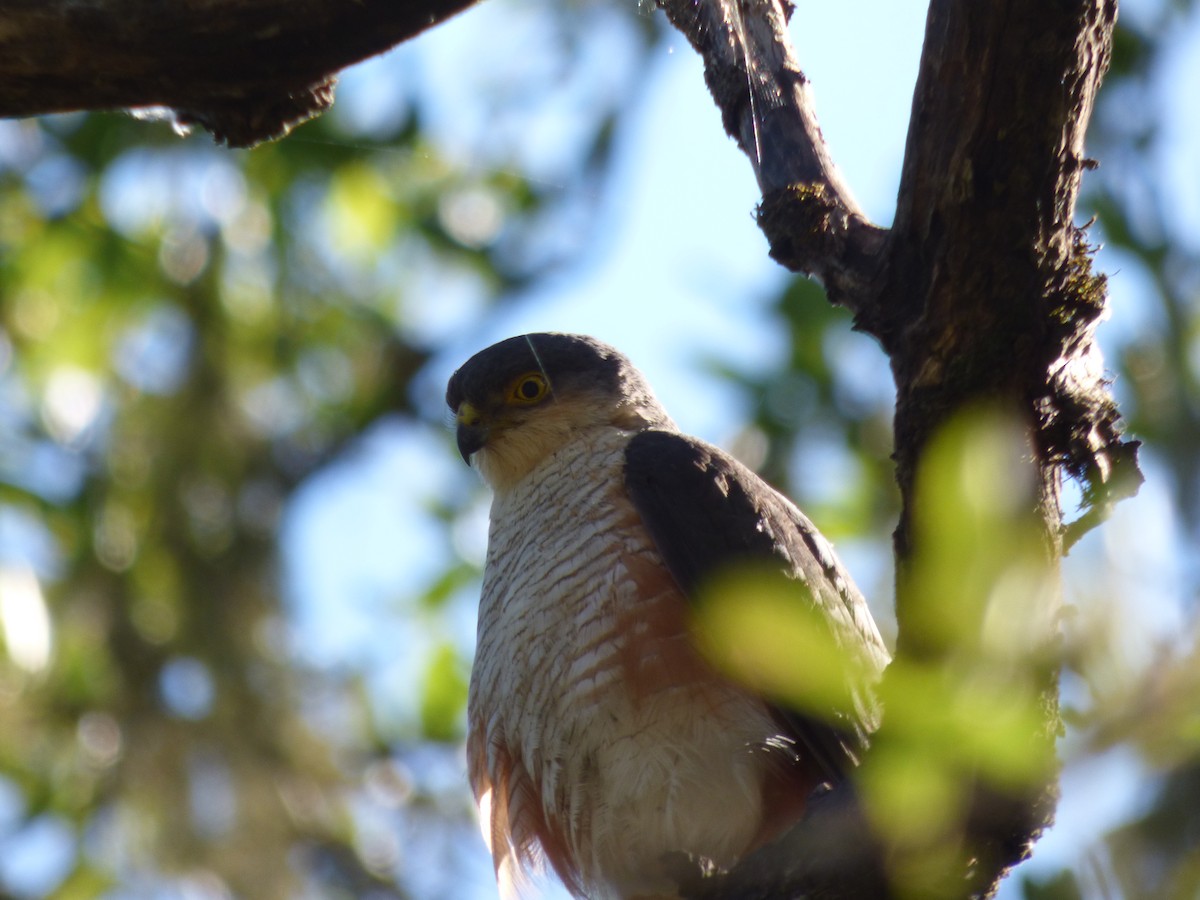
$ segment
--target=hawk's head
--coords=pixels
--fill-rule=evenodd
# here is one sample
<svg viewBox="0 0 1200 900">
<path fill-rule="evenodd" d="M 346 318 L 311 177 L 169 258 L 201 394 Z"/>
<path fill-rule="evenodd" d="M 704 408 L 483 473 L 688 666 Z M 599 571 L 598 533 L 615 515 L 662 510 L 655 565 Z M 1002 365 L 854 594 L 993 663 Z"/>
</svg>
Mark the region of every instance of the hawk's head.
<svg viewBox="0 0 1200 900">
<path fill-rule="evenodd" d="M 446 401 L 456 418 L 457 444 L 464 460 L 475 466 L 494 489 L 510 484 L 529 472 L 539 461 L 584 429 L 605 425 L 634 431 L 652 427 L 675 428 L 638 370 L 617 350 L 591 337 L 556 333 L 537 333 L 508 338 L 474 355 L 453 374 L 448 383 Z"/>
</svg>

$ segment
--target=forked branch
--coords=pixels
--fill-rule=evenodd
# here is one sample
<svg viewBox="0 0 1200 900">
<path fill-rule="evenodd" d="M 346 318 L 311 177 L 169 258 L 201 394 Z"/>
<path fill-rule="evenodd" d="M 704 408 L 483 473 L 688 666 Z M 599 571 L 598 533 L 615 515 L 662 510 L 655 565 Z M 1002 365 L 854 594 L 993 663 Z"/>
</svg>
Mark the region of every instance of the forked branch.
<svg viewBox="0 0 1200 900">
<path fill-rule="evenodd" d="M 751 160 L 763 197 L 758 219 L 771 245 L 771 256 L 790 270 L 814 276 L 825 285 L 831 300 L 858 312 L 869 297 L 877 292 L 874 285 L 884 253 L 886 232 L 870 223 L 845 183 L 830 154 L 819 127 L 809 84 L 797 61 L 787 30 L 790 5 L 774 0 L 658 0 L 670 21 L 682 32 L 704 60 L 706 82 L 722 114 L 725 129 Z"/>
</svg>

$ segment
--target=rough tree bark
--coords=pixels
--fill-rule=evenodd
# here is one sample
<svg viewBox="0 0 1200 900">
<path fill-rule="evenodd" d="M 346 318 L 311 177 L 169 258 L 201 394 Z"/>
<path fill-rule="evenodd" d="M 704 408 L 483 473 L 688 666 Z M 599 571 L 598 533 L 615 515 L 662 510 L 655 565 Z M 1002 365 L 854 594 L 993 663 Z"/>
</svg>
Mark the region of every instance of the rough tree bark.
<svg viewBox="0 0 1200 900">
<path fill-rule="evenodd" d="M 67 111 L 159 107 L 172 109 L 180 125 L 199 125 L 230 146 L 243 147 L 281 136 L 331 105 L 336 72 L 349 65 L 382 52 L 474 4 L 475 0 L 172 0 L 6 0 L 0 4 L 0 117 L 26 116 Z"/>
<path fill-rule="evenodd" d="M 832 301 L 852 309 L 857 327 L 877 338 L 891 360 L 897 388 L 895 431 L 897 475 L 905 508 L 895 534 L 898 580 L 898 658 L 937 664 L 940 650 L 913 625 L 905 570 L 918 550 L 911 511 L 917 463 L 936 431 L 956 412 L 980 400 L 1004 406 L 1026 422 L 1038 477 L 1028 513 L 1042 535 L 1045 559 L 1054 567 L 1072 533 L 1062 525 L 1058 483 L 1064 470 L 1087 485 L 1086 527 L 1138 481 L 1134 442 L 1123 442 L 1092 334 L 1106 303 L 1104 279 L 1091 273 L 1090 249 L 1072 217 L 1085 160 L 1082 139 L 1108 58 L 1117 0 L 932 0 L 895 218 L 889 230 L 871 224 L 855 203 L 821 137 L 805 79 L 787 36 L 788 0 L 657 0 L 704 59 L 706 78 L 727 130 L 751 159 L 763 196 L 758 216 L 775 260 L 822 280 Z M 17 0 L 0 8 L 0 115 L 29 115 L 66 110 L 166 106 L 238 147 L 270 138 L 328 106 L 335 71 L 437 23 L 475 0 L 182 0 L 167 5 L 149 0 Z M 725 876 L 692 876 L 686 888 L 693 897 L 876 897 L 889 895 L 887 849 L 877 840 L 850 785 L 840 785 L 813 800 L 799 825 Z M 979 786 L 970 800 L 968 865 L 945 876 L 953 895 L 988 895 L 1053 816 L 1054 784 L 1009 797 Z M 1051 756 L 1058 725 L 1055 665 L 1040 673 L 1045 715 L 1030 739 L 1031 752 Z M 886 714 L 876 747 L 889 741 Z"/>
</svg>

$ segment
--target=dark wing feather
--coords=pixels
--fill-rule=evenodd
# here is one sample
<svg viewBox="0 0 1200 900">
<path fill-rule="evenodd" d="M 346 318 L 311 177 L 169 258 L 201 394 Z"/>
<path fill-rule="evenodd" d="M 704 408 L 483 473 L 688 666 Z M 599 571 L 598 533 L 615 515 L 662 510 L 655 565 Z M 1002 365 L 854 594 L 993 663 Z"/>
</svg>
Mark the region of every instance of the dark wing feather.
<svg viewBox="0 0 1200 900">
<path fill-rule="evenodd" d="M 839 646 L 856 655 L 871 673 L 879 674 L 889 658 L 863 598 L 825 540 L 800 510 L 751 471 L 722 451 L 695 438 L 672 432 L 649 430 L 634 435 L 626 450 L 625 479 L 628 492 L 672 575 L 688 597 L 695 598 L 698 587 L 720 569 L 739 562 L 767 562 L 802 584 L 797 602 L 811 602 L 821 610 Z M 800 711 L 773 707 L 780 721 L 823 770 L 826 777 L 839 780 L 856 762 L 879 718 L 870 683 L 852 686 L 853 709 L 832 711 L 835 722 L 828 722 Z"/>
</svg>

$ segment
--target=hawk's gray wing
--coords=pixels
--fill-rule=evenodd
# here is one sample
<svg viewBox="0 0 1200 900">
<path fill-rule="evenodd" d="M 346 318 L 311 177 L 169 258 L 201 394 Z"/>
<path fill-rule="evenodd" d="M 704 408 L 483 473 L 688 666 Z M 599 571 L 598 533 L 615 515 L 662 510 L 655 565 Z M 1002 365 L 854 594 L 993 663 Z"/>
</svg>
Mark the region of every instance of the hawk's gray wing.
<svg viewBox="0 0 1200 900">
<path fill-rule="evenodd" d="M 816 604 L 836 643 L 855 661 L 846 670 L 868 673 L 872 682 L 889 658 L 863 598 L 825 540 L 800 511 L 753 472 L 722 451 L 695 438 L 672 432 L 647 430 L 632 437 L 626 451 L 625 480 L 631 498 L 670 572 L 685 594 L 693 600 L 699 587 L 717 571 L 740 562 L 771 564 L 797 582 L 797 602 Z M 870 683 L 852 685 L 853 709 L 830 710 L 820 718 L 809 711 L 772 707 L 781 725 L 804 747 L 829 779 L 840 779 L 856 762 L 879 718 Z"/>
</svg>

